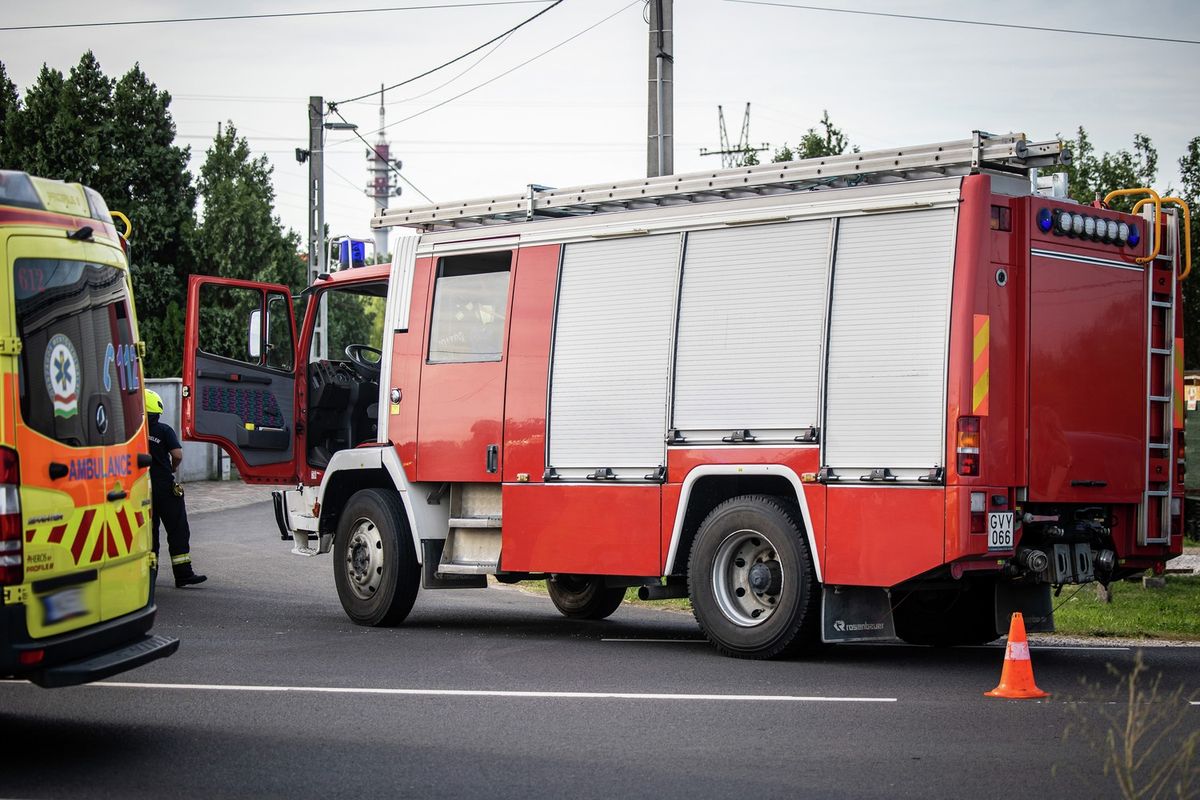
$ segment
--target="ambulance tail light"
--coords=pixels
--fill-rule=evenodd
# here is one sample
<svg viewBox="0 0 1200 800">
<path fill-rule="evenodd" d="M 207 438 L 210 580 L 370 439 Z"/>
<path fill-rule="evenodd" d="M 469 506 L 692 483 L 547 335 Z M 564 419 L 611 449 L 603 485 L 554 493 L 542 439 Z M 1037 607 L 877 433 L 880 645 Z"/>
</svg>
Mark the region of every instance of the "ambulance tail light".
<svg viewBox="0 0 1200 800">
<path fill-rule="evenodd" d="M 957 419 L 957 444 L 956 451 L 957 471 L 960 476 L 978 476 L 980 465 L 980 418 L 975 416 L 964 416 Z"/>
<path fill-rule="evenodd" d="M 8 448 L 0 448 L 0 585 L 15 585 L 23 582 L 23 556 L 22 523 L 19 495 L 19 466 L 17 452 Z"/>
</svg>

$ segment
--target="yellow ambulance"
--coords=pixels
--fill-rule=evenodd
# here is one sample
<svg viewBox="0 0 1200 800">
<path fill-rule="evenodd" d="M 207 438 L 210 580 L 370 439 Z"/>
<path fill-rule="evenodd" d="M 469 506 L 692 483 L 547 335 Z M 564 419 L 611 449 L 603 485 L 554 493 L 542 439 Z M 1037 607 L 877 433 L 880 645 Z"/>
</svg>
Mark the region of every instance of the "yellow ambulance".
<svg viewBox="0 0 1200 800">
<path fill-rule="evenodd" d="M 175 653 L 179 640 L 150 634 L 154 611 L 149 462 L 141 368 L 142 342 L 138 340 L 124 243 L 100 194 L 86 187 L 0 169 L 0 537 L 0 676 L 24 678 L 45 687 L 73 685 L 100 679 Z"/>
</svg>

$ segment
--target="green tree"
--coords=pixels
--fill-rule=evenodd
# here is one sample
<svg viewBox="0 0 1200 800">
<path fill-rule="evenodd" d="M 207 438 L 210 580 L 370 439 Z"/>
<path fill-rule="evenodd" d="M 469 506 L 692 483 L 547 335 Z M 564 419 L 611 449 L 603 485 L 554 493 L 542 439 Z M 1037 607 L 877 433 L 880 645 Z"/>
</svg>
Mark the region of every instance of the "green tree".
<svg viewBox="0 0 1200 800">
<path fill-rule="evenodd" d="M 171 98 L 168 92 L 158 90 L 137 64 L 115 83 L 112 106 L 115 130 L 111 145 L 112 182 L 103 193 L 110 206 L 128 215 L 134 226 L 131 242 L 131 267 L 137 299 L 142 338 L 147 344 L 147 374 L 155 376 L 181 375 L 186 276 L 194 267 L 193 249 L 196 190 L 187 167 L 191 149 L 175 146 L 175 126 L 169 110 Z"/>
<path fill-rule="evenodd" d="M 102 193 L 110 208 L 124 212 L 132 220 L 131 269 L 139 318 L 139 334 L 148 347 L 143 369 L 149 377 L 181 374 L 184 279 L 193 267 L 190 242 L 194 224 L 195 189 L 187 167 L 189 150 L 174 146 L 175 128 L 169 110 L 170 94 L 157 90 L 137 65 L 116 82 L 105 75 L 94 55 L 89 50 L 67 77 L 45 65 L 21 102 L 0 102 L 4 108 L 2 165 L 50 178 L 81 182 Z M 4 81 L 0 79 L 0 97 L 4 94 Z"/>
<path fill-rule="evenodd" d="M 772 162 L 779 162 L 845 154 L 848 148 L 855 152 L 859 152 L 857 147 L 850 148 L 849 142 L 842 130 L 834 125 L 830 119 L 828 111 L 824 109 L 822 118 L 819 123 L 819 128 L 811 126 L 803 136 L 795 149 L 785 143 L 783 147 L 776 150 L 772 158 Z"/>
<path fill-rule="evenodd" d="M 198 188 L 203 207 L 203 218 L 197 229 L 195 240 L 197 272 L 221 277 L 281 283 L 295 293 L 305 282 L 305 267 L 299 255 L 300 237 L 293 231 L 283 229 L 277 216 L 273 214 L 274 192 L 271 182 L 272 168 L 265 156 L 254 157 L 246 139 L 238 135 L 234 122 L 230 121 L 217 133 L 201 167 Z M 234 353 L 243 350 L 248 310 L 237 305 L 205 302 L 201 326 L 207 336 L 226 337 L 228 341 L 210 341 L 205 344 L 211 352 Z"/>
<path fill-rule="evenodd" d="M 7 166 L 45 177 L 56 177 L 58 165 L 52 153 L 49 133 L 53 127 L 63 91 L 64 79 L 62 73 L 43 65 L 33 86 L 28 89 L 16 112 L 7 115 L 5 131 L 5 150 Z"/>
<path fill-rule="evenodd" d="M 1070 142 L 1073 159 L 1071 164 L 1058 170 L 1067 173 L 1069 196 L 1079 202 L 1088 204 L 1116 189 L 1152 186 L 1156 176 L 1158 155 L 1149 137 L 1139 133 L 1134 136 L 1132 151 L 1123 149 L 1115 152 L 1097 155 L 1085 129 L 1080 126 L 1075 139 Z M 1115 198 L 1112 207 L 1124 211 L 1129 211 L 1138 198 Z"/>
<path fill-rule="evenodd" d="M 1200 244 L 1200 205 L 1200 135 L 1189 142 L 1187 153 L 1178 160 L 1182 183 L 1180 196 L 1189 206 L 1193 217 L 1192 221 L 1191 246 L 1195 274 L 1190 275 L 1183 282 L 1185 342 L 1184 347 L 1185 368 L 1191 370 L 1200 369 L 1200 280 L 1200 265 L 1195 265 Z"/>
<path fill-rule="evenodd" d="M 0 169 L 8 168 L 9 160 L 6 154 L 7 146 L 6 121 L 17 114 L 20 109 L 20 102 L 15 83 L 9 78 L 3 64 L 0 62 Z"/>
</svg>

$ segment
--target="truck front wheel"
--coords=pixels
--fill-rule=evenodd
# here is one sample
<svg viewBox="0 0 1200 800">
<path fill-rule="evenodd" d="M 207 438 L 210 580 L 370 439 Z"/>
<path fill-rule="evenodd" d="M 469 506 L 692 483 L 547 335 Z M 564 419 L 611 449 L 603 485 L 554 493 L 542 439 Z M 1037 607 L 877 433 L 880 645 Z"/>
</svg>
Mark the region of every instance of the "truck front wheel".
<svg viewBox="0 0 1200 800">
<path fill-rule="evenodd" d="M 694 613 L 706 637 L 722 652 L 737 657 L 762 659 L 791 654 L 819 645 L 819 586 L 797 506 L 787 500 L 763 494 L 731 498 L 714 509 L 701 525 L 690 555 L 688 570 L 690 595 Z"/>
<path fill-rule="evenodd" d="M 413 606 L 420 584 L 420 571 L 400 500 L 394 493 L 379 489 L 365 489 L 353 495 L 341 513 L 334 541 L 335 584 L 344 610 L 354 623 L 370 626 L 392 626 L 403 621 Z"/>
</svg>

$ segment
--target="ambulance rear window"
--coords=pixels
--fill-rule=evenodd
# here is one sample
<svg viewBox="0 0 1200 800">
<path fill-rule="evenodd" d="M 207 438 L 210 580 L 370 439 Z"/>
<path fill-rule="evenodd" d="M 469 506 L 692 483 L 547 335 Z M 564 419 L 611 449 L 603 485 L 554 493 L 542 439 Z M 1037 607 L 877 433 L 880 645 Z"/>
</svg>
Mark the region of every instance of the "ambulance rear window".
<svg viewBox="0 0 1200 800">
<path fill-rule="evenodd" d="M 128 442 L 144 418 L 139 368 L 124 272 L 114 267 L 80 261 L 30 258 L 16 260 L 13 265 L 13 282 L 18 328 L 23 345 L 19 361 L 18 377 L 21 415 L 27 426 L 68 446 L 83 447 Z"/>
</svg>

